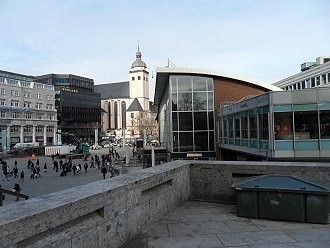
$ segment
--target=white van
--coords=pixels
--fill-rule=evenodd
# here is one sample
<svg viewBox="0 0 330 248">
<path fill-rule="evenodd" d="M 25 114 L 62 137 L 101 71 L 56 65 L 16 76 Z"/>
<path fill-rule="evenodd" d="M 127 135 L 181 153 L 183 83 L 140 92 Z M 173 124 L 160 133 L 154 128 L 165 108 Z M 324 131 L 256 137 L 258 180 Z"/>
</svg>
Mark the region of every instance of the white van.
<svg viewBox="0 0 330 248">
<path fill-rule="evenodd" d="M 13 148 L 16 149 L 22 148 L 33 147 L 39 147 L 39 143 L 35 142 L 36 143 L 16 143 Z"/>
</svg>

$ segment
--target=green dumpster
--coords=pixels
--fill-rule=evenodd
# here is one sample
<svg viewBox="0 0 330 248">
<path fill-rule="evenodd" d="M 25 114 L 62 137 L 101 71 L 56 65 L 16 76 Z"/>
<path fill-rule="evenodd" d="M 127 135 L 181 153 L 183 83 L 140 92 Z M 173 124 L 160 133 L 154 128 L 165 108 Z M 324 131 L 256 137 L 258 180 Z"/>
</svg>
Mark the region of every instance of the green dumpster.
<svg viewBox="0 0 330 248">
<path fill-rule="evenodd" d="M 242 217 L 259 218 L 305 222 L 324 224 L 329 223 L 329 189 L 307 179 L 293 176 L 271 175 L 265 175 L 261 176 L 255 177 L 233 184 L 232 186 L 236 191 L 238 210 L 238 215 Z"/>
</svg>

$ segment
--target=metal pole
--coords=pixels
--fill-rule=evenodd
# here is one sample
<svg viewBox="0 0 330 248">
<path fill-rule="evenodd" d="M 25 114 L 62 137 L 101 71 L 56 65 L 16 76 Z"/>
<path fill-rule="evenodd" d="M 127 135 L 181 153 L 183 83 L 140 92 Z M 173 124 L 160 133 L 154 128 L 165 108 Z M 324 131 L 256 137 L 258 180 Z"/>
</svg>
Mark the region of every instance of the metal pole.
<svg viewBox="0 0 330 248">
<path fill-rule="evenodd" d="M 156 166 L 155 165 L 155 154 L 154 147 L 152 144 L 151 149 L 151 157 L 152 167 Z"/>
</svg>

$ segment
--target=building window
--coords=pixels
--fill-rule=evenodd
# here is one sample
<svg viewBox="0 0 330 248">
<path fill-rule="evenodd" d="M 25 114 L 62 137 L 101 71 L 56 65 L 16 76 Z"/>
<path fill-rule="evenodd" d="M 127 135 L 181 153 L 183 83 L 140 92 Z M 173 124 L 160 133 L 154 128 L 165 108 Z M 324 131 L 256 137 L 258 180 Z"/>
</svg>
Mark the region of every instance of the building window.
<svg viewBox="0 0 330 248">
<path fill-rule="evenodd" d="M 242 138 L 244 139 L 248 139 L 248 117 L 246 116 L 241 118 L 242 134 Z"/>
<path fill-rule="evenodd" d="M 27 108 L 31 108 L 32 104 L 33 103 L 29 102 L 24 101 L 24 107 Z"/>
<path fill-rule="evenodd" d="M 19 101 L 15 100 L 11 100 L 11 106 L 14 107 L 19 107 Z"/>
<path fill-rule="evenodd" d="M 330 139 L 330 110 L 324 110 L 320 111 L 320 127 L 321 139 Z"/>
<path fill-rule="evenodd" d="M 6 103 L 5 99 L 0 99 L 0 106 L 5 106 L 6 104 Z"/>
<path fill-rule="evenodd" d="M 31 92 L 24 91 L 24 97 L 27 98 L 32 98 L 31 93 Z"/>
<path fill-rule="evenodd" d="M 25 112 L 25 119 L 32 119 L 32 113 L 30 112 Z"/>
<path fill-rule="evenodd" d="M 38 93 L 36 93 L 37 99 L 43 99 L 42 96 L 42 94 Z"/>
<path fill-rule="evenodd" d="M 36 126 L 36 133 L 42 133 L 43 131 L 43 126 Z"/>
<path fill-rule="evenodd" d="M 42 109 L 42 103 L 36 103 L 36 108 L 38 109 Z"/>
<path fill-rule="evenodd" d="M 14 125 L 10 127 L 10 132 L 13 133 L 19 133 L 19 131 L 20 127 L 16 125 Z"/>
<path fill-rule="evenodd" d="M 17 90 L 11 90 L 11 96 L 19 96 L 19 91 Z"/>
<path fill-rule="evenodd" d="M 53 100 L 53 96 L 51 95 L 46 95 L 46 100 Z"/>
<path fill-rule="evenodd" d="M 20 113 L 18 112 L 12 112 L 12 118 L 16 119 L 20 118 Z"/>
<path fill-rule="evenodd" d="M 293 140 L 293 119 L 292 112 L 276 112 L 274 113 L 275 135 L 275 139 L 278 140 Z"/>
<path fill-rule="evenodd" d="M 131 119 L 135 118 L 134 117 L 134 113 L 131 113 Z"/>
<path fill-rule="evenodd" d="M 52 114 L 47 114 L 47 119 L 50 120 L 54 120 L 54 115 Z"/>
<path fill-rule="evenodd" d="M 138 80 L 142 79 L 141 78 L 141 76 L 138 76 Z"/>
<path fill-rule="evenodd" d="M 250 138 L 257 138 L 257 116 L 250 116 L 249 119 L 249 123 L 250 129 L 249 127 L 250 134 Z"/>
<path fill-rule="evenodd" d="M 115 127 L 113 128 L 118 129 L 118 104 L 116 101 L 114 104 L 114 121 Z"/>
<path fill-rule="evenodd" d="M 52 110 L 53 109 L 53 105 L 51 104 L 46 104 L 46 109 L 48 110 Z"/>
<path fill-rule="evenodd" d="M 235 134 L 235 138 L 240 138 L 241 134 L 240 124 L 240 120 L 239 118 L 235 118 L 234 121 Z"/>
<path fill-rule="evenodd" d="M 23 128 L 24 132 L 25 133 L 31 133 L 32 131 L 32 126 L 24 126 L 24 130 Z"/>
<path fill-rule="evenodd" d="M 135 79 L 135 77 L 132 77 L 132 81 L 136 80 Z"/>
<path fill-rule="evenodd" d="M 54 126 L 47 126 L 46 129 L 46 131 L 50 133 L 51 132 L 53 132 L 54 128 Z"/>
<path fill-rule="evenodd" d="M 268 140 L 269 136 L 268 125 L 268 119 L 269 121 L 268 113 L 264 113 L 259 115 L 259 139 L 262 140 Z"/>
<path fill-rule="evenodd" d="M 1 95 L 5 95 L 6 93 L 6 92 L 4 88 L 1 88 L 0 93 Z"/>
<path fill-rule="evenodd" d="M 40 120 L 44 119 L 43 118 L 43 114 L 38 113 L 37 115 L 37 119 Z"/>
<path fill-rule="evenodd" d="M 126 128 L 126 103 L 124 100 L 121 104 L 122 109 L 121 113 L 122 111 L 122 128 Z"/>
<path fill-rule="evenodd" d="M 2 111 L 0 111 L 0 118 L 6 118 L 6 112 Z"/>
<path fill-rule="evenodd" d="M 295 139 L 297 140 L 314 139 L 318 139 L 319 135 L 318 128 L 317 122 L 318 124 L 318 115 L 317 111 L 296 111 L 298 112 L 294 112 L 295 128 Z"/>
</svg>

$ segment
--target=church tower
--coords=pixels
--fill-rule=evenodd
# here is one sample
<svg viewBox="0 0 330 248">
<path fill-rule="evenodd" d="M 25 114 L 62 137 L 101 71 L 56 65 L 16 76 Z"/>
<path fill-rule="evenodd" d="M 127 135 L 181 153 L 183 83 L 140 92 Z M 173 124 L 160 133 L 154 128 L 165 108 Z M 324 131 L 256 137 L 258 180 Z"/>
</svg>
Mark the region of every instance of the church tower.
<svg viewBox="0 0 330 248">
<path fill-rule="evenodd" d="M 137 98 L 144 111 L 149 111 L 149 74 L 147 70 L 147 66 L 145 62 L 141 60 L 141 56 L 142 56 L 138 44 L 138 48 L 136 54 L 136 59 L 132 64 L 131 69 L 129 72 L 129 80 L 130 98 L 133 99 Z"/>
</svg>

